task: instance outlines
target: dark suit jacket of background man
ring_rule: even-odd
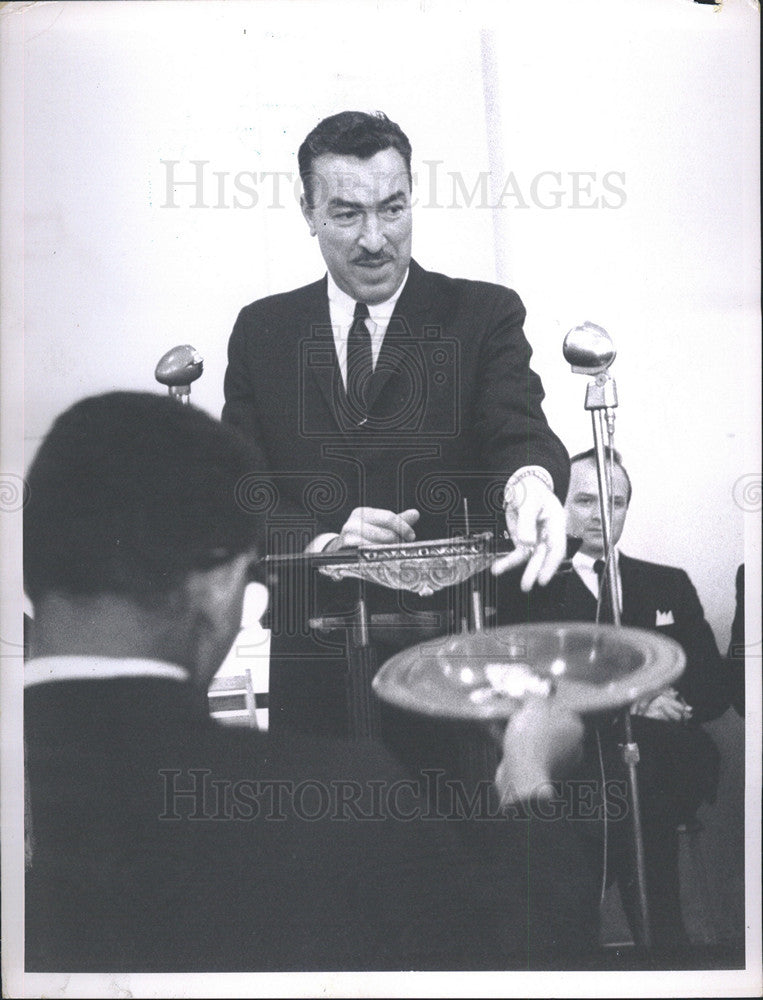
[[[618,554],[622,586],[622,625],[648,629],[678,641],[686,654],[686,670],[673,685],[694,710],[689,723],[670,722],[632,715],[633,736],[639,747],[640,759],[637,770],[644,828],[646,871],[655,941],[662,946],[676,940],[675,919],[678,909],[678,866],[676,829],[680,823],[690,820],[703,801],[713,801],[718,782],[719,754],[714,742],[700,724],[721,716],[729,704],[725,673],[717,644],[692,582],[684,570]],[[546,588],[536,588],[528,595],[520,594],[516,573],[499,579],[499,621],[595,621],[596,600],[575,571],[558,574]],[[620,723],[609,718],[598,719],[606,779],[624,780],[626,775],[618,746],[623,737]],[[599,782],[599,765],[595,742],[589,740],[578,778]],[[631,855],[625,833],[631,829],[626,816],[620,832],[624,835],[615,844],[626,859]],[[670,612],[673,623],[657,625],[659,612],[664,621]]]
[[[619,562],[622,585],[621,625],[653,630],[679,642],[686,654],[687,662],[683,674],[673,685],[693,708],[693,724],[715,719],[728,708],[724,671],[714,634],[706,619],[696,591],[687,573],[682,569],[637,559],[619,552]],[[575,571],[557,575],[546,588],[536,588],[529,594],[519,594],[515,574],[509,574],[502,589],[502,605],[498,612],[502,621],[560,620],[595,621],[596,600]],[[658,613],[662,616],[672,615],[673,622],[658,625]]]
[[[27,875],[26,969],[31,972],[304,971],[312,970],[524,967],[537,956],[528,954],[526,869],[521,864],[470,862],[453,840],[453,821],[412,818],[416,799],[404,787],[397,799],[385,797],[403,771],[381,748],[296,736],[282,742],[262,733],[220,726],[209,718],[205,698],[184,682],[146,677],[34,684],[25,692],[25,732],[32,821],[32,863]],[[376,800],[368,790],[369,781],[377,782]]]
[[[230,340],[223,417],[257,445],[267,480],[241,498],[267,511],[269,552],[299,552],[317,533],[340,530],[353,508],[364,505],[400,511],[414,507],[422,511],[416,539],[445,538],[464,533],[463,497],[469,500],[470,530],[500,532],[506,527],[501,507],[506,480],[520,466],[540,464],[551,474],[557,494],[564,501],[569,477],[568,455],[549,427],[541,408],[544,393],[539,377],[528,368],[531,351],[522,329],[526,311],[516,293],[496,284],[451,278],[426,271],[412,260],[409,275],[388,327],[371,384],[369,418],[362,426],[346,405],[331,329],[326,278],[300,289],[257,301],[241,310]],[[295,584],[287,598],[273,594],[273,603],[290,606],[274,614],[270,690],[271,724],[343,734],[341,649],[324,639],[321,647],[307,637],[288,636],[310,612],[300,603],[313,584]],[[439,600],[376,592],[373,607],[415,613],[452,605],[454,594],[439,594]],[[349,607],[355,590],[334,584],[318,599],[322,606]],[[398,648],[421,640],[417,631],[391,640]],[[447,630],[442,617],[429,635]],[[317,655],[325,662],[319,677],[314,665]],[[300,659],[314,664],[306,670]]]

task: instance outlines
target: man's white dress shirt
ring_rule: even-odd
[[[598,599],[599,593],[599,578],[593,565],[598,559],[578,551],[572,558],[572,565],[584,584],[594,597]],[[618,606],[622,613],[622,587],[619,563],[619,554],[616,548],[613,553],[614,570],[617,588]]]

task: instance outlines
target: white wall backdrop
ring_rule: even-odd
[[[24,256],[25,435],[28,460],[54,415],[81,395],[114,387],[152,388],[155,362],[172,345],[191,341],[206,358],[205,376],[192,388],[195,402],[219,414],[228,334],[239,308],[256,297],[315,279],[323,265],[297,208],[296,149],[307,131],[323,116],[345,107],[382,108],[412,136],[417,182],[414,255],[428,268],[501,281],[517,288],[528,309],[527,333],[548,393],[548,418],[573,452],[592,443],[583,377],[572,375],[560,352],[565,331],[586,318],[607,327],[619,351],[612,371],[620,393],[616,436],[637,488],[623,545],[632,552],[685,566],[695,580],[721,644],[726,644],[733,607],[733,571],[744,555],[745,504],[756,519],[761,505],[744,498],[757,471],[758,327],[757,9],[749,0],[727,0],[721,10],[683,0],[475,4],[468,14],[457,5],[398,2],[213,2],[192,3],[53,3],[5,12],[23,41],[23,242],[14,245]]]
[[[220,413],[227,338],[239,307],[259,296],[316,279],[324,266],[298,209],[296,150],[305,134],[324,116],[345,107],[382,108],[411,132],[419,161],[440,159],[469,174],[485,168],[487,157],[477,30],[412,13],[408,4],[255,3],[57,4],[22,14],[27,23],[25,87],[27,438],[38,439],[53,413],[84,392],[118,383],[154,388],[153,367],[164,350],[188,338],[207,357],[206,376],[192,391],[196,402]],[[490,213],[461,212],[455,223],[446,212],[421,208],[417,252],[432,265],[494,277]]]
[[[517,289],[529,310],[526,329],[547,394],[546,414],[572,453],[592,443],[583,376],[572,374],[561,354],[565,332],[587,318],[607,328],[616,342],[617,438],[636,489],[622,547],[633,554],[686,567],[695,583],[721,648],[726,649],[734,606],[734,571],[746,554],[748,565],[748,640],[754,663],[760,664],[760,352],[758,6],[753,0],[725,0],[719,7],[683,0],[490,0],[466,4],[441,0],[165,0],[158,2],[68,2],[8,4],[0,8],[2,273],[0,331],[3,604],[10,607],[20,592],[20,506],[11,496],[54,416],[81,396],[118,387],[161,391],[152,374],[162,353],[188,341],[205,355],[205,373],[192,389],[194,402],[219,415],[228,335],[240,307],[258,297],[313,280],[324,270],[316,242],[310,240],[296,201],[296,147],[319,119],[342,108],[382,109],[401,124],[413,141],[416,184],[414,255],[427,268],[506,283]],[[18,655],[21,614],[13,610],[2,619],[2,655]],[[9,719],[21,703],[7,701],[9,672],[4,661],[3,709]],[[17,831],[4,829],[3,848],[18,851]],[[761,708],[753,698],[747,721],[759,729]],[[264,655],[262,637],[253,627],[246,641]],[[9,773],[20,783],[20,752]]]
[[[503,217],[499,280],[517,287],[528,308],[527,332],[548,392],[547,414],[572,453],[592,445],[590,415],[584,411],[586,378],[571,373],[560,352],[565,332],[587,318],[607,328],[619,352],[611,371],[619,389],[616,438],[634,482],[634,499],[622,544],[627,552],[686,567],[695,582],[720,642],[726,643],[732,610],[734,569],[743,556],[744,520],[759,515],[757,388],[759,338],[758,91],[755,40],[757,14],[749,4],[724,4],[722,10],[691,3],[600,4],[594,17],[581,18],[578,5],[523,5],[487,32],[494,104],[500,109],[501,128],[490,131],[492,158],[502,179],[513,172],[527,207],[510,196]],[[745,511],[741,497],[757,470],[757,511]],[[532,199],[532,181],[538,178],[538,199]]]

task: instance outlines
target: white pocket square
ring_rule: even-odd
[[[672,625],[675,622],[672,610],[664,611],[656,610],[656,618],[655,625],[656,627]]]

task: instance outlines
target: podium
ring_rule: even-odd
[[[383,656],[443,634],[482,630],[486,615],[482,593],[475,578],[491,565],[496,555],[493,533],[487,532],[448,539],[338,550],[333,553],[268,555],[264,560],[267,581],[274,599],[268,624],[276,634],[286,635],[288,623],[294,629],[301,625],[313,638],[331,637],[344,647],[346,732],[351,739],[378,739],[381,734],[380,704],[371,686]],[[414,595],[415,607],[406,601],[406,595]],[[428,611],[428,600],[437,597]]]

